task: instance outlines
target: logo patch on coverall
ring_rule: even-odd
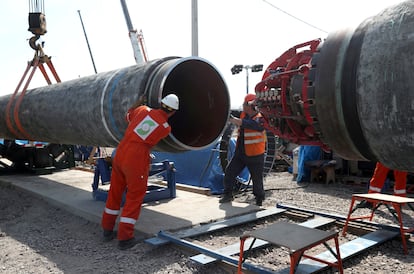
[[[148,115],[135,127],[134,132],[140,137],[144,140],[160,125],[155,121]]]

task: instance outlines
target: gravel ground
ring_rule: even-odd
[[[19,191],[0,182],[0,273],[133,273],[232,273],[230,269],[219,265],[201,266],[191,261],[189,257],[192,253],[177,248],[173,245],[157,247],[142,243],[127,251],[119,251],[116,247],[116,240],[106,244],[101,241],[101,230],[99,225],[73,215],[61,209],[49,205],[45,201]],[[266,179],[265,187],[267,196],[263,207],[273,207],[278,203],[293,205],[303,208],[345,216],[348,210],[352,193],[364,193],[367,186],[362,186],[337,183],[327,185],[318,183],[299,185],[292,181],[292,175],[285,172],[271,173]],[[408,240],[409,255],[403,255],[401,240],[397,238],[356,257],[344,262],[344,273],[414,273],[414,242]],[[288,267],[287,255],[285,250],[268,248],[261,252],[252,256],[252,262],[276,269]],[[193,239],[210,248],[216,248],[237,242],[240,234],[247,228],[243,227],[209,237]],[[236,201],[253,203],[255,198],[248,192],[237,196]],[[385,214],[377,214],[373,221],[392,224],[393,220]],[[405,224],[414,226],[414,214],[405,208]],[[269,220],[250,225],[252,229],[264,226]],[[346,238],[341,237],[341,241],[352,239],[352,234],[347,234]],[[336,273],[329,270],[324,273]]]

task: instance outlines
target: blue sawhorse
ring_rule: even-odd
[[[165,199],[176,198],[176,186],[175,171],[174,163],[169,161],[163,161],[163,162],[151,164],[149,176],[158,175],[166,172],[165,176],[167,181],[167,187],[161,186],[152,185],[148,185],[146,194],[144,198],[144,203],[154,201]],[[100,201],[106,201],[108,193],[107,190],[99,189],[99,178],[100,176],[103,185],[110,183],[110,170],[108,165],[104,159],[98,159],[97,162],[95,172],[94,181],[92,185],[92,195],[95,200]]]

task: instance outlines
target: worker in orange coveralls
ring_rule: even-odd
[[[379,162],[377,162],[372,179],[371,177],[368,193],[380,193],[382,189],[389,171],[391,170]],[[395,181],[394,188],[394,195],[404,197],[406,197],[406,191],[407,175],[409,173],[405,171],[393,170],[394,177]]]
[[[143,200],[146,193],[150,166],[150,150],[154,146],[162,139],[169,135],[171,128],[167,121],[179,108],[179,99],[175,94],[170,94],[161,99],[161,109],[152,109],[144,105],[140,105],[140,100],[129,109],[126,117],[129,124],[123,138],[117,147],[117,151],[113,161],[110,187],[101,223],[103,230],[104,241],[109,241],[116,237],[116,233],[114,230],[115,223],[120,211],[123,195],[126,190],[125,203],[120,217],[117,236],[118,240],[118,248],[122,250],[128,249],[132,247],[138,242],[134,235],[134,226],[139,217]]]

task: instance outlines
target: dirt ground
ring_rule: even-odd
[[[194,268],[188,260],[182,260],[186,256],[171,246],[160,248],[154,248],[149,245],[142,243],[130,250],[123,252],[117,249],[115,241],[104,243],[101,239],[101,229],[99,225],[73,215],[62,209],[51,206],[44,201],[10,187],[1,186],[0,191],[0,272],[9,274],[18,273],[114,273],[192,273]],[[201,273],[212,273],[201,269],[193,271]]]
[[[0,176],[0,273],[10,274],[19,273],[172,273],[233,273],[227,268],[216,264],[201,266],[188,259],[192,252],[180,250],[172,244],[160,247],[154,247],[143,242],[128,251],[117,250],[116,241],[102,243],[100,226],[48,204],[43,200],[22,192],[2,182]],[[267,198],[264,202],[264,207],[274,207],[277,202],[314,210],[319,210],[334,214],[346,215],[352,193],[365,191],[364,186],[350,186],[339,182],[327,185],[318,183],[299,185],[292,179],[292,175],[286,172],[272,174],[266,178],[265,186]],[[386,243],[344,263],[344,273],[414,273],[414,256],[402,254],[401,240],[396,239]],[[255,258],[255,263],[266,264],[277,268],[286,266],[286,260],[277,261],[278,257],[287,255],[267,250],[263,259]],[[213,237],[204,241],[208,247],[216,247],[231,244],[234,239],[225,240],[221,237]],[[254,196],[247,192],[237,196],[236,201],[241,202],[254,203]],[[405,218],[413,225],[414,214],[404,209]],[[414,251],[414,244],[409,240],[408,247],[412,255]],[[389,218],[380,221],[392,223]],[[331,273],[336,271],[325,271]]]

